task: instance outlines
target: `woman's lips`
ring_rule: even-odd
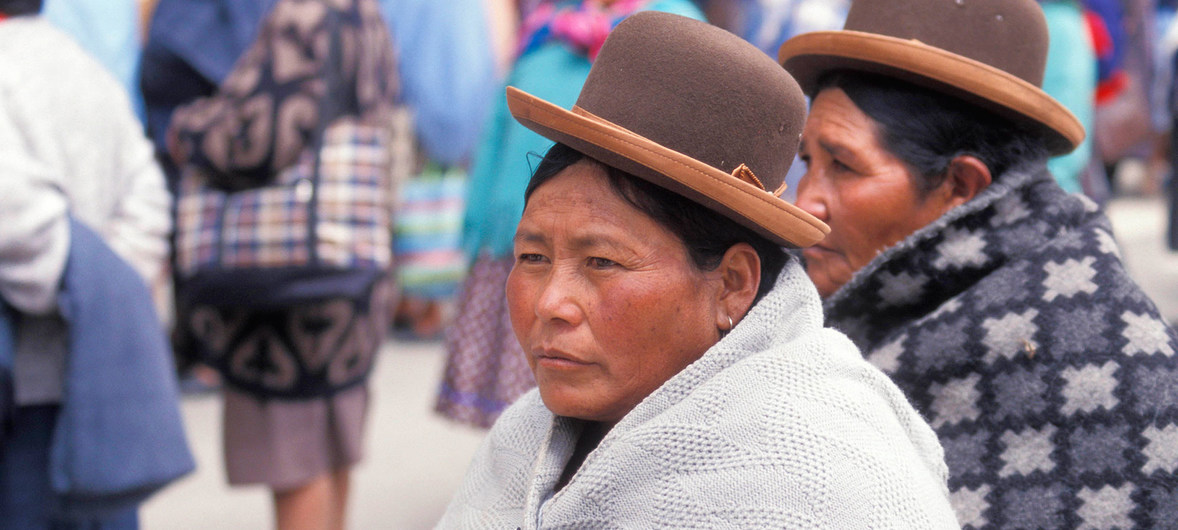
[[[545,366],[555,368],[570,368],[583,367],[592,364],[567,353],[557,350],[543,348],[538,351],[536,355],[538,363]]]
[[[815,246],[808,247],[803,250],[803,256],[811,259],[828,255],[835,255],[838,253],[829,247],[819,245],[813,245]]]

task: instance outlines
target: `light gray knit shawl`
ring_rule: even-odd
[[[564,488],[555,494],[553,488],[572,452],[583,422],[553,415],[544,406],[536,389],[522,397],[499,418],[473,461],[438,528],[692,528],[958,528],[948,501],[942,450],[934,434],[885,375],[869,365],[845,336],[823,327],[819,296],[798,263],[790,260],[773,290],[721,341],[640,403],[607,434]]]

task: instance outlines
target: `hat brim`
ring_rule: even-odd
[[[507,100],[510,113],[524,126],[553,141],[565,144],[593,159],[664,187],[718,212],[780,245],[790,247],[808,247],[823,239],[830,228],[811,215],[769,192],[686,155],[663,146],[576,106],[570,111],[513,87],[507,87]]]
[[[981,62],[917,41],[857,31],[843,30],[806,33],[787,40],[779,50],[778,60],[795,78],[806,94],[811,95],[821,75],[834,70],[847,69],[881,74],[899,78],[951,94],[1017,121],[1031,125],[1041,130],[1053,155],[1064,154],[1074,150],[1084,139],[1085,131],[1078,119],[1065,107],[1038,87],[1004,71]]]

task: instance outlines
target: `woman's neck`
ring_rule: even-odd
[[[587,421],[578,437],[574,450],[561,475],[554,489],[557,493],[566,486],[584,462],[588,454],[594,450],[609,431],[613,425],[599,422],[591,422]]]

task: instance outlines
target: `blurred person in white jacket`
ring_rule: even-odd
[[[62,393],[68,344],[65,323],[57,311],[57,297],[70,246],[69,216],[96,230],[115,253],[133,267],[153,291],[157,308],[169,307],[167,263],[170,201],[162,175],[123,86],[73,40],[38,15],[41,0],[0,0],[0,109],[0,279],[0,298],[20,314],[17,325],[13,375],[16,425],[0,451],[0,479],[9,479],[11,474],[45,473],[44,486],[49,487],[48,469],[31,464],[47,457],[43,454],[15,454],[23,436],[49,439]],[[134,512],[64,524],[82,524],[89,528],[134,528],[137,524]],[[0,485],[0,494],[19,494],[9,481]],[[45,500],[46,524],[59,524]],[[7,465],[23,463],[23,472]]]

